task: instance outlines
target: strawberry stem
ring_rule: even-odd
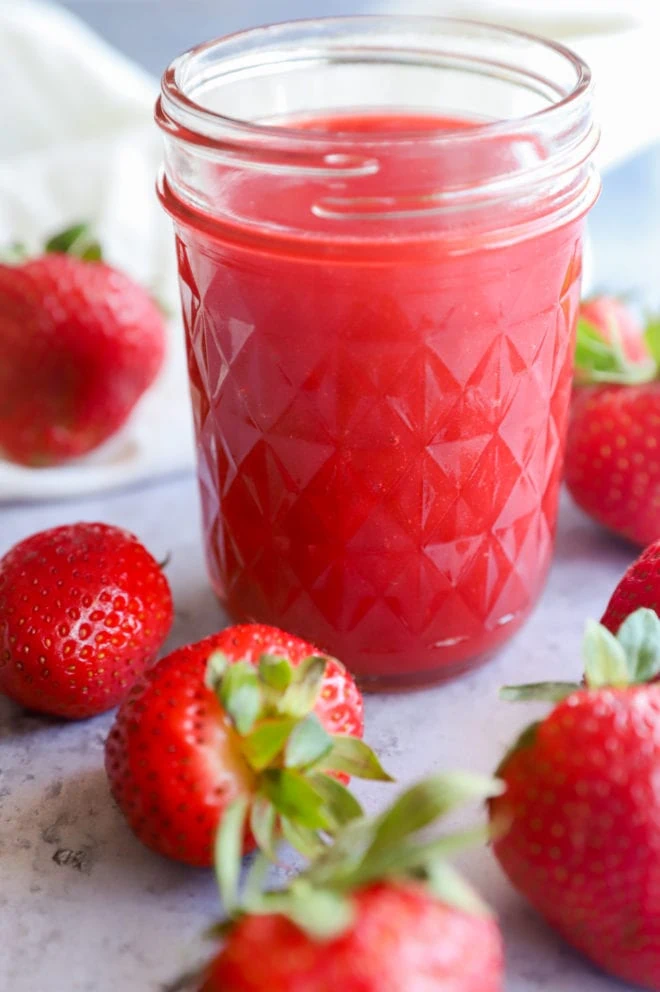
[[[619,688],[656,681],[660,676],[660,619],[653,609],[640,608],[629,615],[621,625],[616,635],[612,634],[607,627],[592,620],[587,621],[582,647],[585,664],[585,679],[583,684],[568,682],[552,682],[503,687],[500,691],[500,697],[507,701],[538,701],[559,703],[575,692],[608,688]]]
[[[505,686],[500,689],[500,697],[503,701],[514,702],[520,702],[535,701],[557,703],[584,687],[576,682],[546,682],[548,683],[525,684],[514,686]]]
[[[214,862],[217,881],[222,895],[225,912],[230,915],[234,912],[238,904],[238,895],[241,860],[249,803],[248,798],[240,797],[229,806],[224,814],[221,829],[217,832],[214,855]]]
[[[361,739],[327,732],[314,710],[321,692],[329,659],[321,656],[310,656],[294,667],[288,659],[263,655],[256,666],[245,659],[234,663],[223,652],[215,651],[208,659],[204,684],[217,698],[236,735],[236,745],[254,778],[243,816],[244,833],[248,817],[252,834],[259,848],[274,861],[276,841],[282,837],[307,857],[319,852],[342,825],[363,815],[361,804],[335,776],[347,775],[379,781],[392,781],[369,746]],[[224,839],[224,815],[217,843],[227,856],[236,840],[236,824],[228,823],[229,839]]]
[[[493,827],[486,825],[429,839],[426,829],[447,813],[471,801],[485,800],[502,794],[504,786],[499,780],[463,773],[436,776],[417,784],[399,796],[392,806],[376,817],[352,819],[338,832],[331,843],[324,844],[313,834],[283,819],[285,836],[301,849],[310,862],[309,867],[282,892],[264,892],[260,888],[267,874],[268,864],[265,856],[259,856],[244,882],[242,897],[238,896],[238,867],[216,866],[225,909],[235,919],[245,912],[260,914],[276,913],[286,916],[313,939],[326,940],[338,936],[352,923],[354,904],[351,894],[366,885],[385,879],[412,880],[426,887],[439,900],[468,913],[481,914],[490,912],[470,887],[446,862],[447,855],[493,839]],[[220,829],[229,836],[216,845],[216,856],[220,859],[237,850],[244,822],[243,809],[231,808],[232,815]]]

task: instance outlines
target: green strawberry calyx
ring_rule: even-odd
[[[657,379],[660,365],[660,319],[654,318],[648,320],[644,335],[644,341],[650,356],[640,361],[633,361],[626,355],[618,323],[615,319],[610,319],[608,326],[609,342],[604,338],[602,333],[596,325],[584,318],[579,318],[577,323],[575,361],[575,365],[580,385],[595,384],[605,384],[640,385]]]
[[[54,235],[47,240],[43,248],[43,254],[66,254],[84,261],[102,261],[103,257],[101,245],[98,239],[94,236],[90,225],[86,223],[77,223]],[[34,257],[22,242],[14,242],[0,253],[0,263],[7,265],[19,265]]]
[[[304,855],[312,856],[322,848],[326,837],[331,836],[344,824],[363,815],[360,803],[333,774],[387,782],[393,781],[371,748],[361,739],[346,734],[328,734],[313,710],[321,693],[329,658],[313,655],[294,667],[288,659],[264,654],[256,667],[245,660],[234,664],[221,652],[215,652],[209,657],[205,679],[206,687],[215,694],[234,731],[236,744],[253,778],[254,789],[248,802],[227,810],[224,819],[241,815],[243,833],[249,827],[258,846],[271,860],[275,860],[275,841],[281,836]],[[218,862],[220,871],[232,871],[233,848],[229,858],[226,853]],[[220,833],[218,841],[220,845],[228,843]]]
[[[640,608],[629,615],[614,636],[604,625],[592,620],[587,622],[583,643],[583,653],[585,664],[584,683],[570,682],[551,682],[504,687],[500,692],[501,698],[510,701],[542,701],[554,703],[560,702],[575,692],[612,688],[620,688],[652,682],[660,677],[660,619],[652,609]]]
[[[54,253],[71,255],[84,261],[101,261],[103,256],[100,242],[92,233],[90,225],[86,223],[78,223],[53,236],[46,242],[45,251],[48,255]]]
[[[313,939],[321,941],[334,939],[350,928],[355,912],[353,893],[371,884],[383,881],[414,881],[423,886],[439,900],[461,911],[472,914],[489,914],[489,910],[467,882],[447,862],[447,857],[465,848],[491,840],[498,827],[492,824],[432,837],[427,830],[442,817],[469,802],[483,801],[502,794],[505,786],[498,780],[470,773],[457,772],[435,776],[417,784],[401,794],[388,809],[374,818],[361,816],[343,824],[332,839],[301,874],[284,891],[264,892],[264,883],[270,862],[263,852],[258,853],[239,892],[239,857],[247,809],[247,799],[236,800],[221,824],[216,852],[217,867],[224,907],[230,919],[213,932],[225,933],[244,914],[280,914],[286,916]],[[228,872],[228,857],[232,858],[233,868]]]

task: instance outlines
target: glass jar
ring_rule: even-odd
[[[163,204],[174,218],[198,452],[206,548],[213,588],[233,619],[268,622],[303,636],[344,661],[367,688],[404,688],[448,678],[481,662],[520,627],[541,591],[552,553],[572,366],[574,325],[580,290],[583,224],[600,186],[590,158],[596,143],[589,69],[563,46],[492,26],[446,19],[383,16],[304,21],[252,30],[206,44],[178,58],[165,74],[156,116],[165,136],[165,163],[158,187]]]

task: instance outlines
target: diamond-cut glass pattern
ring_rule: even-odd
[[[418,265],[408,257],[399,266],[322,261],[215,247],[188,232],[180,233],[179,260],[209,564],[214,585],[232,615],[277,624],[312,639],[367,678],[429,680],[462,668],[503,641],[527,615],[539,593],[551,555],[572,364],[572,333],[579,293],[580,224],[524,243]]]

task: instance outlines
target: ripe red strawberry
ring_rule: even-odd
[[[502,988],[502,951],[497,925],[491,918],[466,914],[435,900],[419,883],[395,881],[370,885],[354,894],[355,922],[341,935],[325,941],[316,940],[284,915],[245,916],[238,924],[205,979],[202,992],[292,992],[428,992],[499,992]]]
[[[660,541],[655,541],[631,565],[617,586],[600,622],[615,635],[626,618],[640,608],[648,608],[660,615]]]
[[[280,827],[288,839],[303,851],[317,850],[319,831],[332,831],[333,820],[357,815],[361,808],[338,781],[329,779],[326,771],[383,779],[388,779],[368,746],[353,736],[363,733],[363,701],[352,678],[338,661],[323,657],[310,644],[274,628],[256,624],[233,627],[170,654],[144,675],[120,708],[106,744],[106,767],[113,795],[138,838],[158,852],[193,865],[211,865],[215,832],[228,806],[240,795],[251,798],[251,835],[246,836],[246,850],[256,841],[268,851]]]
[[[637,386],[610,386],[582,387],[576,391],[571,411],[566,448],[565,475],[567,487],[576,503],[597,521],[617,534],[641,545],[646,545],[660,537],[660,381]]]
[[[494,919],[451,868],[442,861],[443,839],[425,844],[413,835],[441,812],[467,798],[480,798],[498,793],[497,783],[467,779],[468,789],[463,792],[456,777],[446,776],[414,787],[380,818],[353,822],[339,834],[333,847],[286,891],[248,897],[245,916],[238,913],[229,927],[225,945],[203,977],[203,992],[387,992],[501,992],[503,963],[501,935]],[[453,850],[460,839],[455,834],[450,846]]]
[[[643,330],[625,305],[610,297],[601,297],[583,304],[577,330],[575,390],[571,410],[566,447],[565,474],[567,486],[576,503],[602,525],[636,543],[644,545],[660,537],[660,383],[657,376],[660,357],[660,321],[650,321]]]
[[[153,382],[163,363],[165,351],[165,325],[160,311],[147,292],[126,275],[101,262],[97,245],[91,244],[81,225],[50,241],[45,256],[16,265],[0,265],[0,456],[30,466],[55,465],[85,454],[107,440],[123,425],[140,397]]]
[[[170,587],[159,565],[132,533],[102,523],[79,523],[39,532],[16,545],[0,560],[0,691],[29,709],[69,718],[82,718],[96,715],[118,704],[134,681],[154,659],[171,627],[173,613]]]
[[[508,689],[508,698],[553,700],[558,703],[547,718],[527,729],[501,765],[500,772],[508,791],[490,804],[493,814],[511,821],[510,831],[495,842],[495,853],[510,880],[565,938],[607,972],[637,985],[660,992],[660,791],[657,784],[660,765],[660,684],[649,684],[660,674],[660,621],[654,612],[642,608],[628,617],[615,638],[605,627],[591,622],[585,640],[586,686],[554,684]]]

